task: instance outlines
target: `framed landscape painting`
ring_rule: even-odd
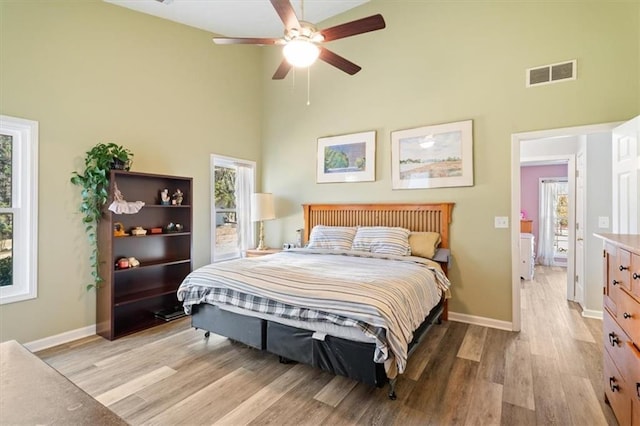
[[[392,189],[415,189],[445,187],[473,186],[473,153],[472,120],[457,122],[396,131],[391,132],[392,160]]]
[[[375,181],[375,147],[376,131],[371,131],[358,133],[318,138],[317,165],[317,183],[356,182]]]

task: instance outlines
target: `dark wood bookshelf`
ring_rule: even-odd
[[[100,274],[103,281],[97,290],[97,334],[111,340],[167,322],[155,314],[180,307],[176,295],[177,289],[184,278],[192,269],[192,178],[124,171],[111,170],[109,188],[110,198],[104,208],[98,231]],[[113,200],[116,184],[126,202],[142,201],[146,204],[136,214],[115,214],[107,209]],[[172,195],[178,188],[183,194],[182,205],[164,205],[160,203],[160,192],[166,188]],[[142,236],[113,236],[116,224],[121,225],[127,233],[137,226],[147,229],[147,234]],[[140,262],[139,266],[122,269],[116,268],[117,261],[123,257],[134,257]],[[167,227],[170,223],[183,225],[180,232],[166,232]],[[151,228],[163,228],[163,233],[151,234]]]

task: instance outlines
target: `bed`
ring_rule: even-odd
[[[447,318],[448,281],[446,275],[449,256],[449,228],[453,203],[432,204],[303,204],[305,225],[303,238],[308,248],[288,250],[276,254],[213,264],[199,268],[187,276],[178,290],[178,297],[195,328],[222,335],[255,348],[277,354],[282,362],[295,361],[307,364],[375,386],[390,384],[389,397],[395,400],[395,381],[404,369],[411,352],[433,324]],[[413,238],[437,235],[439,242],[425,257],[404,254],[405,234],[410,231]]]

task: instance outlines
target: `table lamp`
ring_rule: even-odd
[[[267,250],[268,248],[264,242],[264,230],[263,221],[268,220],[275,219],[275,214],[273,194],[269,193],[253,193],[251,197],[251,220],[255,222],[259,221],[259,243],[256,250]]]

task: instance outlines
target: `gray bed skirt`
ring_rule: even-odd
[[[383,364],[373,362],[375,344],[353,341],[286,325],[277,322],[230,312],[209,304],[201,304],[192,306],[192,327],[224,336],[257,349],[264,350],[277,355],[286,360],[290,360],[306,364],[374,386],[383,387],[388,381]],[[433,324],[440,321],[443,312],[444,298],[432,310],[415,332],[414,337],[409,346],[409,358],[412,351]]]

